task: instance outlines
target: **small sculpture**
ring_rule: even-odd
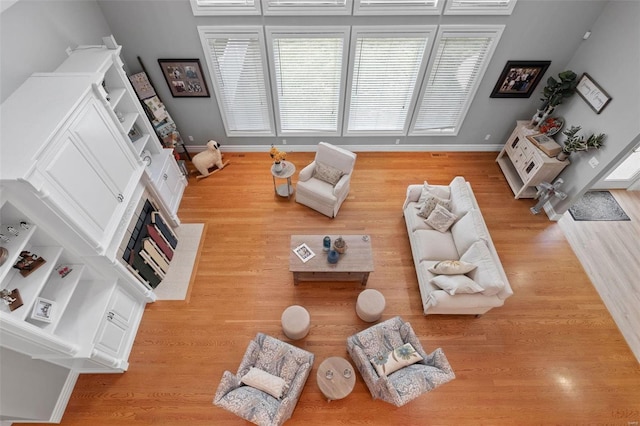
[[[195,167],[200,174],[196,179],[201,179],[209,176],[223,169],[227,165],[229,164],[229,161],[223,162],[223,156],[220,150],[219,151],[220,144],[213,140],[209,140],[207,144],[207,149],[197,154],[193,157],[192,162]],[[209,169],[216,166],[216,170],[209,172]]]

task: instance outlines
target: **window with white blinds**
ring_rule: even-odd
[[[352,0],[262,0],[263,5],[264,15],[350,15],[352,7]]]
[[[199,30],[208,65],[211,72],[214,88],[227,136],[245,136],[254,135],[271,136],[275,135],[271,101],[266,74],[266,57],[264,51],[264,39],[260,26],[253,30],[243,31],[239,29],[235,32],[218,32],[215,27],[200,27]]]
[[[347,100],[348,117],[345,134],[365,133],[369,132],[399,134],[406,134],[411,112],[415,106],[416,92],[423,77],[428,49],[435,27],[408,28],[404,27],[402,32],[390,30],[376,32],[354,27],[352,38],[352,55]]]
[[[385,14],[402,15],[415,15],[413,14],[427,15],[440,14],[442,10],[445,0],[354,0],[354,6],[353,15],[381,15]]]
[[[510,15],[515,7],[516,0],[448,0],[443,14],[474,15]]]
[[[267,28],[270,59],[272,88],[274,96],[278,134],[298,134],[339,135],[339,125],[342,121],[343,90],[346,73],[346,44],[349,27],[327,30],[314,29],[313,33],[305,33],[301,28],[285,31]]]
[[[194,16],[215,15],[261,15],[260,0],[190,0],[191,5]]]
[[[441,26],[424,86],[420,104],[410,134],[457,134],[475,94],[504,28],[504,26],[495,26],[492,31],[487,27],[475,29],[470,27],[448,26]]]

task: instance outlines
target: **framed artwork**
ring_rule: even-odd
[[[508,61],[505,66],[490,96],[492,98],[529,98],[533,92],[552,61]]]
[[[55,302],[48,300],[44,298],[38,297],[35,302],[31,316],[34,319],[50,323],[52,322],[52,313],[54,306]]]
[[[576,87],[577,92],[598,115],[612,99],[587,73],[584,73],[580,79]]]
[[[143,100],[157,95],[145,72],[139,72],[139,73],[131,75],[129,79],[139,99]]]
[[[294,253],[298,256],[303,263],[305,263],[316,255],[315,254],[305,243],[302,243],[302,244],[293,249]]]
[[[173,97],[210,97],[199,59],[157,59]]]

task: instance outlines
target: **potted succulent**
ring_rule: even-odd
[[[339,253],[342,254],[346,253],[347,248],[347,244],[345,240],[341,237],[339,237],[334,240],[333,246],[334,244],[334,250]]]
[[[603,142],[605,138],[605,133],[596,134],[592,134],[587,138],[577,133],[581,130],[581,126],[571,126],[570,128],[562,132],[567,138],[564,142],[562,150],[556,157],[559,161],[563,161],[570,156],[571,152],[586,151],[590,149],[599,149],[603,146]]]
[[[566,70],[558,74],[558,79],[551,76],[547,79],[547,83],[543,90],[543,97],[540,99],[543,103],[534,116],[531,124],[538,124],[543,122],[548,116],[552,114],[556,107],[563,102],[564,99],[570,97],[575,93],[575,89],[577,85],[577,76],[572,70]]]

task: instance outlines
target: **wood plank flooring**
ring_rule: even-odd
[[[244,425],[248,423],[211,404],[223,370],[236,371],[248,343],[259,330],[285,340],[280,324],[280,314],[290,304],[301,304],[310,311],[313,326],[307,338],[293,343],[316,354],[315,366],[289,424],[310,426],[339,425],[466,425],[602,424],[623,425],[640,420],[640,366],[557,223],[529,212],[534,200],[515,200],[491,153],[358,153],[351,191],[337,218],[330,219],[306,207],[274,195],[268,153],[227,153],[232,165],[204,180],[191,179],[178,213],[184,223],[207,223],[205,239],[188,301],[159,301],[147,307],[131,354],[129,371],[123,374],[80,376],[61,425]],[[295,287],[288,266],[290,234],[333,234],[366,233],[371,235],[375,266],[367,286],[382,291],[388,303],[382,320],[398,315],[411,322],[427,351],[442,347],[457,376],[455,380],[400,408],[373,399],[359,374],[352,395],[328,404],[318,389],[315,374],[320,362],[330,356],[346,356],[346,337],[368,327],[355,313],[355,301],[362,288],[356,283],[302,283]],[[478,318],[470,316],[424,316],[401,208],[407,185],[425,180],[442,185],[461,174],[471,183],[515,294],[502,306]],[[313,153],[290,153],[288,157],[299,169],[313,159]]]

